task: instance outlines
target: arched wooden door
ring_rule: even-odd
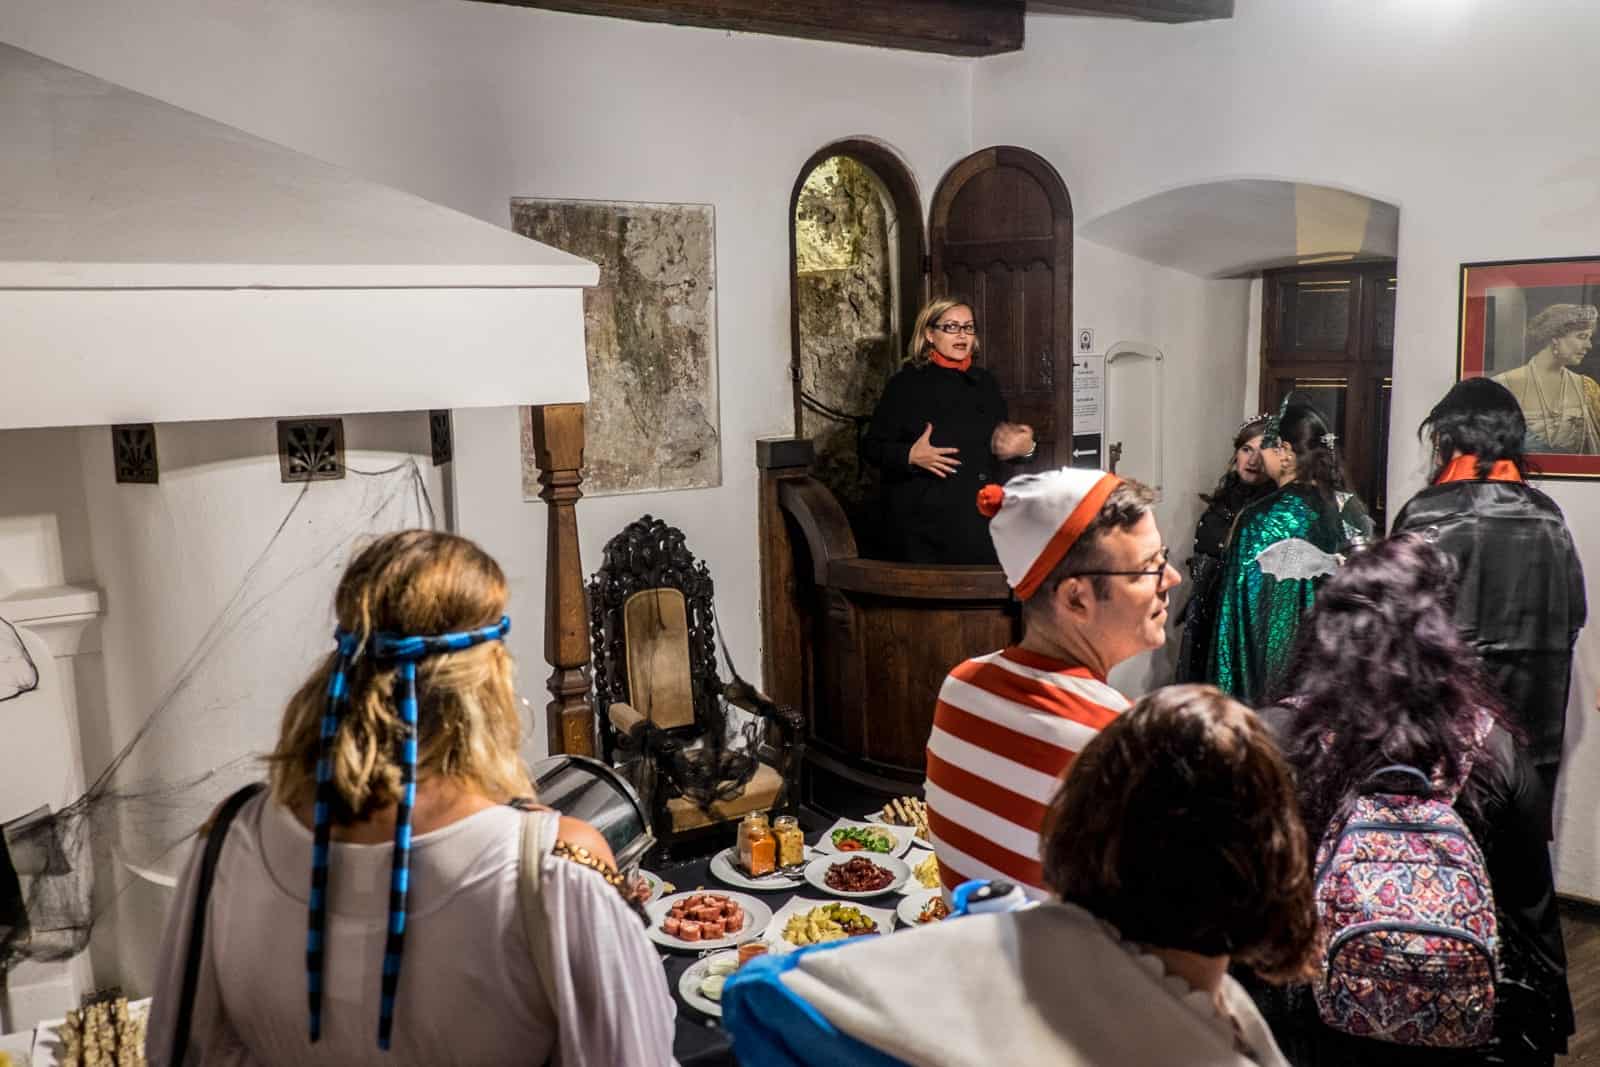
[[[962,160],[943,179],[933,198],[930,231],[931,289],[934,295],[954,294],[970,300],[982,335],[977,360],[995,374],[1008,403],[1011,420],[1032,425],[1040,448],[1029,469],[1044,469],[1072,464],[1072,398],[1071,393],[1072,209],[1066,187],[1050,163],[1026,149],[1004,146],[985,149]]]

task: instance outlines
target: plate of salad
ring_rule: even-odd
[[[856,854],[900,857],[912,847],[912,835],[908,828],[896,827],[856,820],[841,819],[821,835],[816,847],[821,852],[847,855]]]

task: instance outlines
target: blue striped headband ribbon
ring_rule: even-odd
[[[313,845],[306,958],[307,962],[310,1041],[317,1042],[321,1035],[323,989],[322,985],[326,924],[333,790],[331,748],[348,695],[347,674],[353,660],[364,652],[380,664],[396,664],[401,682],[399,706],[406,731],[401,754],[402,794],[397,806],[386,945],[382,971],[378,1045],[383,1051],[390,1048],[396,995],[404,945],[417,755],[417,724],[416,663],[425,658],[466,649],[485,642],[503,639],[510,629],[510,617],[503,616],[497,624],[471,631],[430,636],[404,636],[382,632],[372,633],[364,648],[360,636],[339,628],[335,633],[339,662],[329,684],[327,709],[322,719],[314,812]]]

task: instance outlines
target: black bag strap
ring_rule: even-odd
[[[264,788],[265,783],[255,782],[240,789],[228,798],[215,813],[206,841],[197,878],[184,972],[174,1032],[173,1046],[170,1061],[172,1067],[182,1067],[189,1040],[203,957],[204,938],[209,898],[217,866],[228,828],[244,804]]]

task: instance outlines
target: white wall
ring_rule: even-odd
[[[1248,280],[1216,281],[1165,268],[1081,239],[1075,245],[1074,326],[1094,329],[1098,351],[1108,353],[1127,342],[1161,351],[1163,410],[1150,413],[1162,421],[1164,435],[1163,488],[1156,510],[1158,526],[1181,571],[1192,550],[1192,532],[1203,508],[1198,493],[1211,489],[1227,464],[1232,431],[1237,424],[1237,394],[1245,375]],[[1112,672],[1111,681],[1126,693],[1136,695],[1170,681],[1177,650],[1176,632],[1163,650],[1137,657]],[[1189,593],[1182,586],[1172,593],[1173,616]],[[1106,442],[1128,435],[1129,427],[1114,427]],[[1119,365],[1107,372],[1116,389]]]
[[[281,483],[273,420],[161,424],[156,428],[161,471],[159,485],[116,484],[107,428],[79,430],[94,572],[104,592],[104,698],[80,701],[85,766],[93,780],[123,747],[139,738],[93,812],[100,906],[109,920],[96,928],[93,948],[98,978],[141,989],[153,963],[166,896],[120,862],[174,876],[188,853],[183,841],[224,795],[263,772],[255,758],[271,750],[286,701],[331,643],[333,591],[339,574],[367,534],[426,524],[418,483],[408,470],[363,476],[413,461],[436,508],[444,493],[439,471],[431,467],[426,414],[345,416],[347,476],[344,480],[293,485]],[[169,796],[151,795],[177,783],[185,787]],[[107,897],[112,883],[124,889],[113,903]],[[194,781],[216,767],[214,779]]]
[[[80,462],[77,434],[67,429],[5,431],[0,434],[0,546],[0,597],[21,590],[89,581],[93,576],[87,525],[87,507],[78,473]]]
[[[1161,190],[1223,178],[1260,177],[1316,182],[1367,194],[1400,206],[1399,276],[1390,492],[1400,502],[1420,487],[1426,473],[1413,428],[1454,379],[1459,264],[1463,261],[1584,255],[1600,252],[1600,159],[1579,131],[1592,127],[1593,98],[1585,78],[1600,31],[1600,7],[1582,0],[1547,0],[1510,5],[1474,0],[1238,0],[1233,20],[1160,28],[1132,23],[1043,16],[1028,19],[1026,51],[976,65],[974,138],[1027,144],[1046,155],[1064,173],[1083,221]],[[1600,898],[1600,736],[1592,710],[1600,677],[1600,626],[1581,637],[1558,828],[1558,884],[1563,891]],[[1591,575],[1590,600],[1600,604],[1600,485],[1546,482],[1545,487],[1565,511]],[[1091,306],[1080,296],[1080,321]]]

